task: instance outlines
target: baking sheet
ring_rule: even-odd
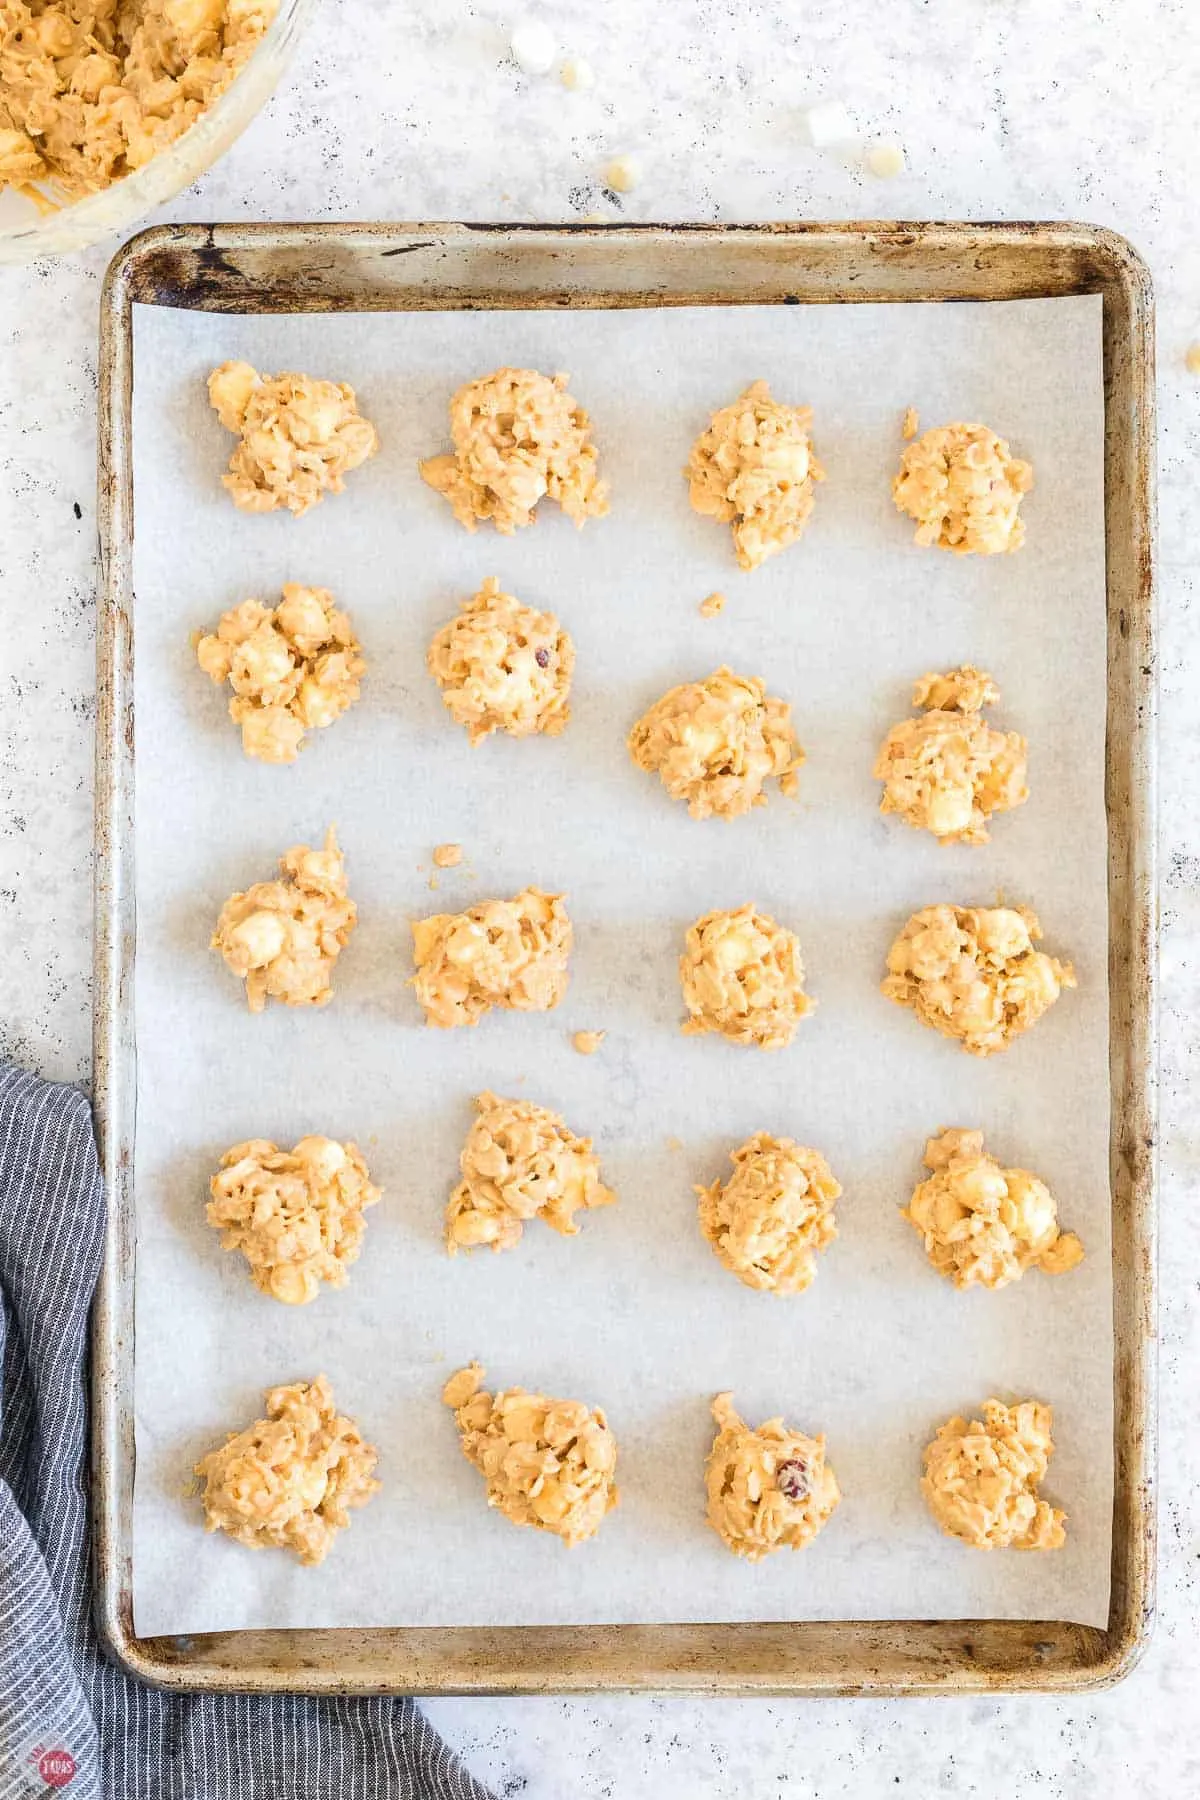
[[[285,1625],[517,1624],[885,1617],[1055,1617],[1102,1625],[1107,1619],[1112,1485],[1104,769],[1105,667],[1100,299],[985,304],[239,318],[135,309],[138,1116],[134,1613],[138,1634]],[[379,1450],[383,1490],[317,1571],[203,1535],[189,1473],[197,1454],[260,1413],[262,1388],[323,1371]],[[446,445],[446,400],[461,380],[503,362],[566,369],[592,415],[615,508],[579,534],[553,509],[515,539],[465,534],[415,472],[418,457]],[[208,1175],[226,1145],[254,1134],[289,1143],[308,1130],[357,1139],[386,1191],[347,1289],[292,1312],[261,1298],[203,1221]],[[976,1063],[877,995],[887,944],[912,909],[939,899],[989,903],[998,895],[1037,906],[1052,950],[1075,959],[1081,986],[1005,1056]],[[372,665],[361,703],[286,770],[246,763],[220,694],[195,669],[188,636],[250,593],[272,598],[286,579],[330,586],[355,619]],[[447,1374],[475,1355],[494,1380],[604,1404],[619,1439],[622,1502],[594,1542],[573,1552],[489,1513],[438,1393]],[[1005,693],[995,718],[1030,737],[1032,799],[982,849],[944,848],[877,815],[872,755],[920,672],[968,659],[991,669]],[[943,1124],[981,1125],[997,1155],[1043,1174],[1090,1253],[1079,1271],[994,1293],[958,1293],[934,1276],[898,1211],[919,1175],[924,1139]],[[800,794],[731,824],[693,821],[626,758],[624,732],[658,693],[728,661],[790,699],[808,757]],[[444,1258],[440,1221],[475,1092],[487,1087],[547,1103],[595,1140],[620,1200],[567,1241],[535,1227],[509,1255]],[[204,376],[234,356],[352,381],[384,450],[304,521],[236,515],[217,481],[232,444],[206,406]],[[409,990],[409,919],[529,883],[567,891],[577,933],[570,992],[557,1014],[490,1017],[475,1032],[427,1032]],[[252,1016],[206,941],[222,901],[336,819],[361,916],[327,1010]],[[937,1533],[917,1491],[921,1448],[941,1420],[994,1394],[1051,1401],[1057,1446],[1045,1492],[1069,1511],[1068,1547],[1051,1556],[978,1555]],[[578,645],[572,724],[561,739],[467,747],[422,664],[431,632],[491,573],[527,602],[556,609]],[[727,531],[691,514],[679,466],[710,412],[756,376],[815,408],[815,441],[828,473],[805,541],[750,576],[735,569]],[[726,1171],[728,1149],[763,1127],[821,1147],[844,1186],[839,1235],[808,1294],[785,1301],[745,1290],[718,1265],[696,1230],[692,1184]],[[752,1420],[777,1412],[826,1435],[845,1500],[813,1549],[748,1567],[728,1555],[702,1522],[709,1397],[727,1386]],[[1027,546],[1016,559],[958,559],[915,550],[887,492],[909,403],[926,422],[984,417],[1036,464]],[[678,948],[694,916],[750,898],[799,931],[818,1008],[788,1051],[769,1055],[679,1034]],[[433,845],[461,840],[467,860],[429,886]],[[595,1058],[571,1050],[578,1028],[609,1032]],[[717,587],[729,596],[719,619],[699,618],[698,601]]]

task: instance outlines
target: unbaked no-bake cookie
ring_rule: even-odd
[[[345,475],[374,455],[379,445],[375,428],[359,411],[352,386],[289,371],[265,377],[245,362],[225,362],[208,379],[209,398],[224,428],[240,437],[222,481],[237,508],[261,514],[283,508],[300,517],[331,493],[343,492]]]
[[[443,1391],[442,1400],[453,1409],[464,1455],[485,1477],[488,1504],[518,1526],[530,1526],[554,1533],[570,1548],[590,1538],[619,1499],[615,1481],[617,1444],[602,1410],[577,1401],[557,1400],[518,1387],[493,1394],[482,1389],[484,1370],[474,1362],[451,1377]]]
[[[984,1149],[983,1132],[951,1129],[928,1141],[924,1159],[931,1176],[918,1184],[903,1215],[921,1236],[931,1265],[960,1288],[977,1285],[995,1290],[1017,1280],[1032,1266],[1054,1275],[1076,1268],[1085,1253],[1077,1235],[1059,1231],[1056,1201],[1045,1183],[1025,1169],[1004,1167]]]
[[[574,644],[553,613],[539,612],[500,590],[497,578],[488,577],[474,596],[464,601],[459,614],[436,632],[427,654],[427,667],[441,690],[443,702],[457,724],[464,726],[473,745],[499,729],[514,737],[560,734],[570,718],[569,697],[575,657]]]
[[[1065,1513],[1038,1496],[1040,1483],[1045,1478],[1053,1448],[1051,1407],[1031,1400],[1008,1407],[996,1399],[986,1401],[982,1421],[955,1416],[944,1423],[925,1450],[921,1488],[932,1515],[944,1532],[978,1549],[1054,1550],[1065,1544]]]
[[[824,1436],[811,1437],[786,1425],[781,1417],[774,1417],[755,1429],[746,1424],[735,1409],[731,1392],[717,1395],[711,1406],[718,1429],[706,1465],[707,1521],[731,1552],[752,1562],[782,1548],[797,1550],[807,1547],[829,1521],[841,1498],[836,1476],[826,1460]]]
[[[196,1463],[195,1472],[204,1482],[203,1503],[207,1531],[222,1531],[249,1549],[273,1547],[291,1551],[306,1566],[324,1561],[338,1532],[350,1524],[349,1510],[364,1506],[381,1485],[372,1475],[378,1458],[374,1446],[364,1442],[354,1421],[338,1413],[329,1381],[322,1375],[312,1382],[275,1387],[265,1394],[266,1417],[230,1437]]]
[[[244,1255],[253,1282],[262,1293],[287,1304],[306,1304],[318,1296],[322,1283],[338,1289],[347,1283],[349,1266],[358,1258],[366,1226],[364,1211],[382,1198],[356,1145],[313,1134],[300,1139],[290,1151],[269,1140],[247,1140],[228,1149],[211,1181],[207,1220],[221,1235],[222,1248]]]
[[[785,405],[772,399],[768,384],[760,379],[749,386],[734,403],[717,411],[694,444],[684,473],[694,511],[731,526],[737,562],[745,570],[752,570],[799,539],[813,509],[813,483],[825,478],[810,439],[811,408]]]
[[[879,809],[932,834],[944,843],[984,844],[989,840],[988,823],[992,815],[1021,805],[1028,798],[1026,741],[1019,733],[997,731],[982,718],[983,706],[996,703],[1001,695],[989,675],[965,665],[945,674],[926,674],[914,686],[913,703],[922,713],[893,726],[879,751],[873,773],[884,789]]]
[[[572,1134],[560,1116],[542,1106],[485,1092],[476,1097],[477,1115],[469,1130],[460,1157],[461,1179],[453,1190],[446,1212],[446,1243],[449,1253],[488,1245],[497,1252],[517,1245],[527,1222],[538,1218],[562,1235],[578,1234],[577,1212],[614,1203],[617,1195],[601,1181],[599,1160],[592,1150],[592,1141]]]
[[[897,1004],[911,1009],[922,1023],[957,1042],[970,1054],[984,1057],[1007,1048],[1016,1037],[1034,1025],[1066,989],[1076,987],[1074,968],[1034,947],[1043,934],[1036,915],[1030,908],[970,908],[941,904],[922,909],[910,918],[889,951],[882,993]]]
[[[254,884],[248,891],[234,893],[223,906],[210,945],[220,952],[231,972],[245,983],[246,1002],[252,1012],[261,1012],[270,998],[290,1006],[323,1006],[331,1000],[333,967],[356,922],[357,908],[348,895],[344,860],[331,825],[323,850],[297,844],[280,859],[281,878]]]
[[[627,741],[632,760],[644,771],[658,774],[669,797],[685,802],[692,818],[718,817],[730,820],[766,803],[765,782],[775,778],[785,794],[794,794],[805,754],[797,742],[788,702],[767,695],[764,680],[744,677],[723,666],[705,680],[680,684],[663,695],[634,726]]]
[[[985,425],[955,422],[927,431],[905,448],[891,489],[896,506],[916,522],[915,543],[963,554],[989,555],[1017,551],[1025,540],[1025,526],[1018,513],[1024,495],[1033,487],[1033,465],[1012,456],[1007,443]]]
[[[795,934],[749,903],[736,910],[716,909],[701,917],[688,929],[680,965],[681,988],[689,1015],[682,1028],[685,1034],[718,1033],[735,1043],[769,1050],[788,1046],[798,1025],[816,1004],[803,990],[804,972],[799,941]]]
[[[697,1187],[700,1229],[720,1262],[750,1288],[782,1295],[801,1292],[811,1284],[816,1272],[816,1256],[838,1236],[833,1208],[842,1191],[825,1158],[817,1150],[760,1131],[729,1154],[734,1170],[727,1180]]]
[[[529,887],[511,898],[486,900],[461,913],[432,915],[412,922],[415,970],[411,983],[429,1024],[441,1027],[473,1026],[493,1007],[522,1011],[547,1011],[558,1005],[566,990],[573,932],[564,897]]]

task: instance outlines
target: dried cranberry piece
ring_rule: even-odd
[[[550,657],[548,650],[544,647],[539,647],[535,652],[535,659],[540,668],[544,669],[549,665]]]
[[[798,1502],[807,1497],[811,1491],[810,1471],[806,1463],[799,1459],[788,1459],[778,1465],[776,1471],[776,1483],[779,1490],[789,1501]]]

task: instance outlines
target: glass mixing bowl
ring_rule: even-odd
[[[280,0],[279,10],[263,40],[228,90],[176,141],[140,169],[106,190],[45,214],[24,196],[7,189],[0,197],[0,264],[29,262],[39,258],[75,253],[110,235],[127,233],[142,217],[189,186],[218,159],[256,115],[280,79],[300,33],[320,0]]]

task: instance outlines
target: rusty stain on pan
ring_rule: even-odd
[[[154,227],[124,246],[109,269],[101,306],[99,481],[100,559],[96,808],[95,1097],[109,1208],[105,1261],[93,1319],[93,1507],[97,1621],[108,1650],[140,1679],[179,1690],[359,1693],[663,1691],[723,1694],[891,1695],[1077,1691],[1108,1686],[1132,1669],[1148,1639],[1155,1600],[1156,1018],[1154,472],[1153,302],[1148,271],[1127,242],[1106,230],[1068,223],[974,224],[875,221],[724,226],[275,225]],[[1109,823],[1111,1159],[1114,1279],[1114,1506],[1110,1616],[1105,1630],[1058,1621],[862,1621],[599,1627],[294,1629],[138,1639],[133,1626],[130,1546],[133,1479],[133,1147],[135,1123],[132,622],[132,307],[135,302],[229,312],[979,301],[1099,292],[1103,297],[1108,664],[1107,805]]]

